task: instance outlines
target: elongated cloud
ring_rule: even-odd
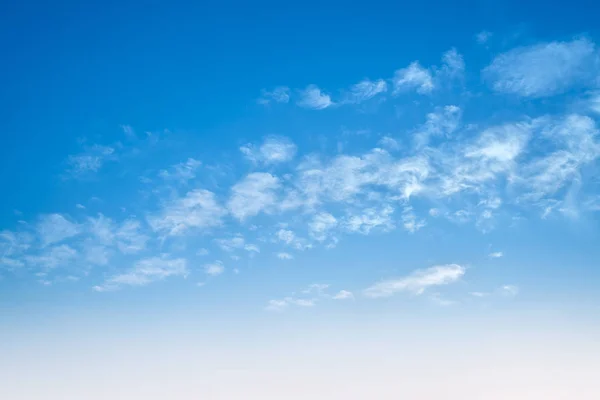
[[[450,264],[446,265],[436,266],[422,270],[418,270],[407,276],[402,278],[383,281],[376,284],[364,290],[364,295],[371,298],[388,297],[400,292],[408,292],[416,295],[420,295],[426,291],[430,287],[446,285],[456,282],[465,274],[466,270],[464,267],[457,264]]]
[[[143,259],[135,263],[133,267],[124,273],[115,275],[107,279],[103,285],[94,287],[94,290],[101,292],[115,290],[123,286],[143,286],[153,282],[162,280],[172,276],[187,276],[189,272],[187,266],[186,260],[181,258],[172,259],[165,256],[160,257],[154,257]]]
[[[517,48],[497,56],[488,67],[483,70],[483,75],[495,91],[503,93],[535,98],[550,96],[564,92],[574,86],[584,86],[596,79],[600,60],[594,44],[586,39],[578,39],[568,42],[552,42]]]

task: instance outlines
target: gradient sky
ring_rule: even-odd
[[[8,384],[0,384],[0,397],[13,399],[200,398],[219,399],[399,399],[529,399],[598,398],[600,389],[591,372],[600,368],[600,34],[594,2],[448,2],[403,4],[396,2],[206,3],[121,1],[117,2],[21,2],[1,7],[0,40],[4,55],[0,99],[0,187],[0,372]]]

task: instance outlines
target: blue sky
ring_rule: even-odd
[[[426,332],[432,325],[460,331],[487,321],[525,336],[528,320],[560,330],[581,325],[598,329],[600,237],[600,37],[593,4],[570,2],[568,9],[557,4],[475,1],[458,4],[325,3],[182,4],[155,2],[151,7],[133,2],[47,5],[19,3],[2,12],[1,34],[6,62],[2,63],[0,182],[3,188],[0,217],[0,325],[8,337],[26,348],[34,325],[44,327],[40,334],[54,337],[64,324],[84,336],[100,325],[111,339],[129,335],[134,326],[154,328],[153,340],[178,334],[164,326],[186,326],[222,346],[235,342],[246,352],[254,346],[236,337],[240,331],[279,332],[280,340],[296,340],[290,329],[323,329],[338,334],[349,325],[372,334],[384,327],[405,330],[398,317]],[[24,350],[13,357],[25,360],[29,354]],[[363,346],[364,335],[352,341]]]

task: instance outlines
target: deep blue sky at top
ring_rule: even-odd
[[[2,49],[0,105],[0,180],[3,184],[3,215],[15,208],[28,208],[27,203],[52,188],[66,155],[78,151],[80,138],[106,139],[107,143],[119,135],[118,124],[129,124],[141,130],[183,130],[204,138],[224,126],[248,118],[255,99],[261,88],[283,84],[293,87],[302,87],[315,82],[332,87],[343,87],[365,76],[385,76],[416,58],[426,65],[437,62],[441,53],[451,47],[464,48],[473,46],[473,34],[484,29],[498,33],[523,32],[536,40],[559,39],[577,32],[597,35],[600,6],[593,1],[531,2],[464,1],[456,2],[333,2],[313,1],[291,2],[199,2],[147,1],[60,2],[20,1],[3,4],[0,14],[0,45]],[[241,135],[238,128],[219,130],[219,137],[202,141],[218,146]],[[253,132],[249,122],[246,137],[259,136],[265,132]]]

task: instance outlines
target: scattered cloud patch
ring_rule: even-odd
[[[210,276],[216,276],[220,275],[225,271],[225,267],[221,261],[217,260],[217,261],[207,264],[204,265],[204,273]]]
[[[158,175],[163,179],[170,181],[176,181],[182,183],[186,183],[196,177],[196,170],[201,166],[201,162],[192,158],[188,158],[186,162],[177,164],[166,170],[161,170]]]
[[[396,95],[409,90],[415,90],[420,94],[427,94],[432,92],[434,88],[433,78],[431,73],[428,69],[424,68],[416,61],[405,68],[397,70],[392,80],[393,86],[393,94]]]
[[[78,235],[82,229],[80,225],[72,222],[61,214],[55,213],[41,216],[37,226],[37,233],[40,239],[42,246],[46,246],[51,244],[60,242],[68,238]]]
[[[300,98],[297,103],[300,107],[317,110],[321,110],[329,107],[334,105],[329,95],[323,92],[315,85],[310,85],[305,89],[300,91]]]
[[[264,89],[262,90],[261,97],[256,101],[260,104],[264,105],[268,105],[272,103],[288,103],[290,99],[290,89],[285,86],[277,86],[272,91],[268,91]]]
[[[281,260],[289,260],[293,259],[293,256],[289,253],[284,252],[280,252],[276,254],[277,258],[278,258]]]
[[[292,160],[296,153],[297,149],[296,145],[288,138],[279,136],[268,136],[259,147],[249,144],[240,147],[240,150],[248,160],[252,162],[267,165],[285,162]]]
[[[483,71],[483,76],[497,92],[533,98],[546,97],[562,93],[574,86],[584,86],[593,82],[597,77],[599,58],[595,44],[584,38],[565,42],[552,42],[523,47],[519,47],[497,56]]]
[[[379,94],[387,91],[387,84],[384,80],[380,79],[376,81],[372,81],[368,79],[364,79],[364,80],[350,87],[350,89],[345,93],[343,98],[342,103],[349,104],[359,104],[372,98]]]
[[[480,32],[475,35],[475,39],[477,43],[482,45],[487,43],[489,41],[493,34],[490,32],[485,30]]]
[[[172,200],[166,203],[160,212],[148,217],[148,222],[153,230],[163,235],[182,235],[192,230],[204,230],[220,226],[223,218],[228,212],[217,202],[215,194],[207,190],[200,189],[196,189],[189,192],[183,197]]]
[[[130,270],[122,274],[115,275],[107,279],[103,285],[95,286],[94,290],[100,292],[115,290],[123,286],[143,286],[153,282],[162,280],[173,276],[186,277],[189,272],[187,266],[186,260],[182,258],[175,258],[173,259],[166,256],[148,258],[137,261]]]
[[[436,266],[422,270],[418,270],[403,278],[387,280],[378,283],[364,290],[364,296],[372,298],[389,297],[400,292],[407,292],[416,295],[420,295],[426,291],[430,287],[446,285],[456,282],[465,274],[466,268],[457,264],[450,264],[446,265]]]
[[[346,290],[342,290],[333,296],[334,301],[335,300],[341,300],[354,299],[354,296],[352,292]]]
[[[242,221],[261,212],[269,212],[277,203],[277,190],[281,185],[278,178],[268,173],[258,172],[256,173],[251,173],[231,188],[231,196],[227,204],[228,208],[232,215]]]
[[[514,297],[519,293],[519,289],[517,286],[513,285],[503,285],[503,286],[499,288],[500,294],[506,297]]]
[[[374,208],[370,208],[362,210],[358,213],[351,214],[345,219],[344,224],[345,229],[349,232],[365,234],[369,234],[373,229],[377,228],[383,231],[388,231],[394,229],[395,225],[392,218],[392,214],[394,213],[394,208],[388,205],[386,205],[379,209]]]
[[[85,151],[79,154],[69,156],[67,160],[68,167],[67,172],[71,177],[82,177],[90,173],[97,172],[103,166],[106,161],[115,159],[114,152],[115,154],[115,149],[111,147],[99,145],[93,145]]]

